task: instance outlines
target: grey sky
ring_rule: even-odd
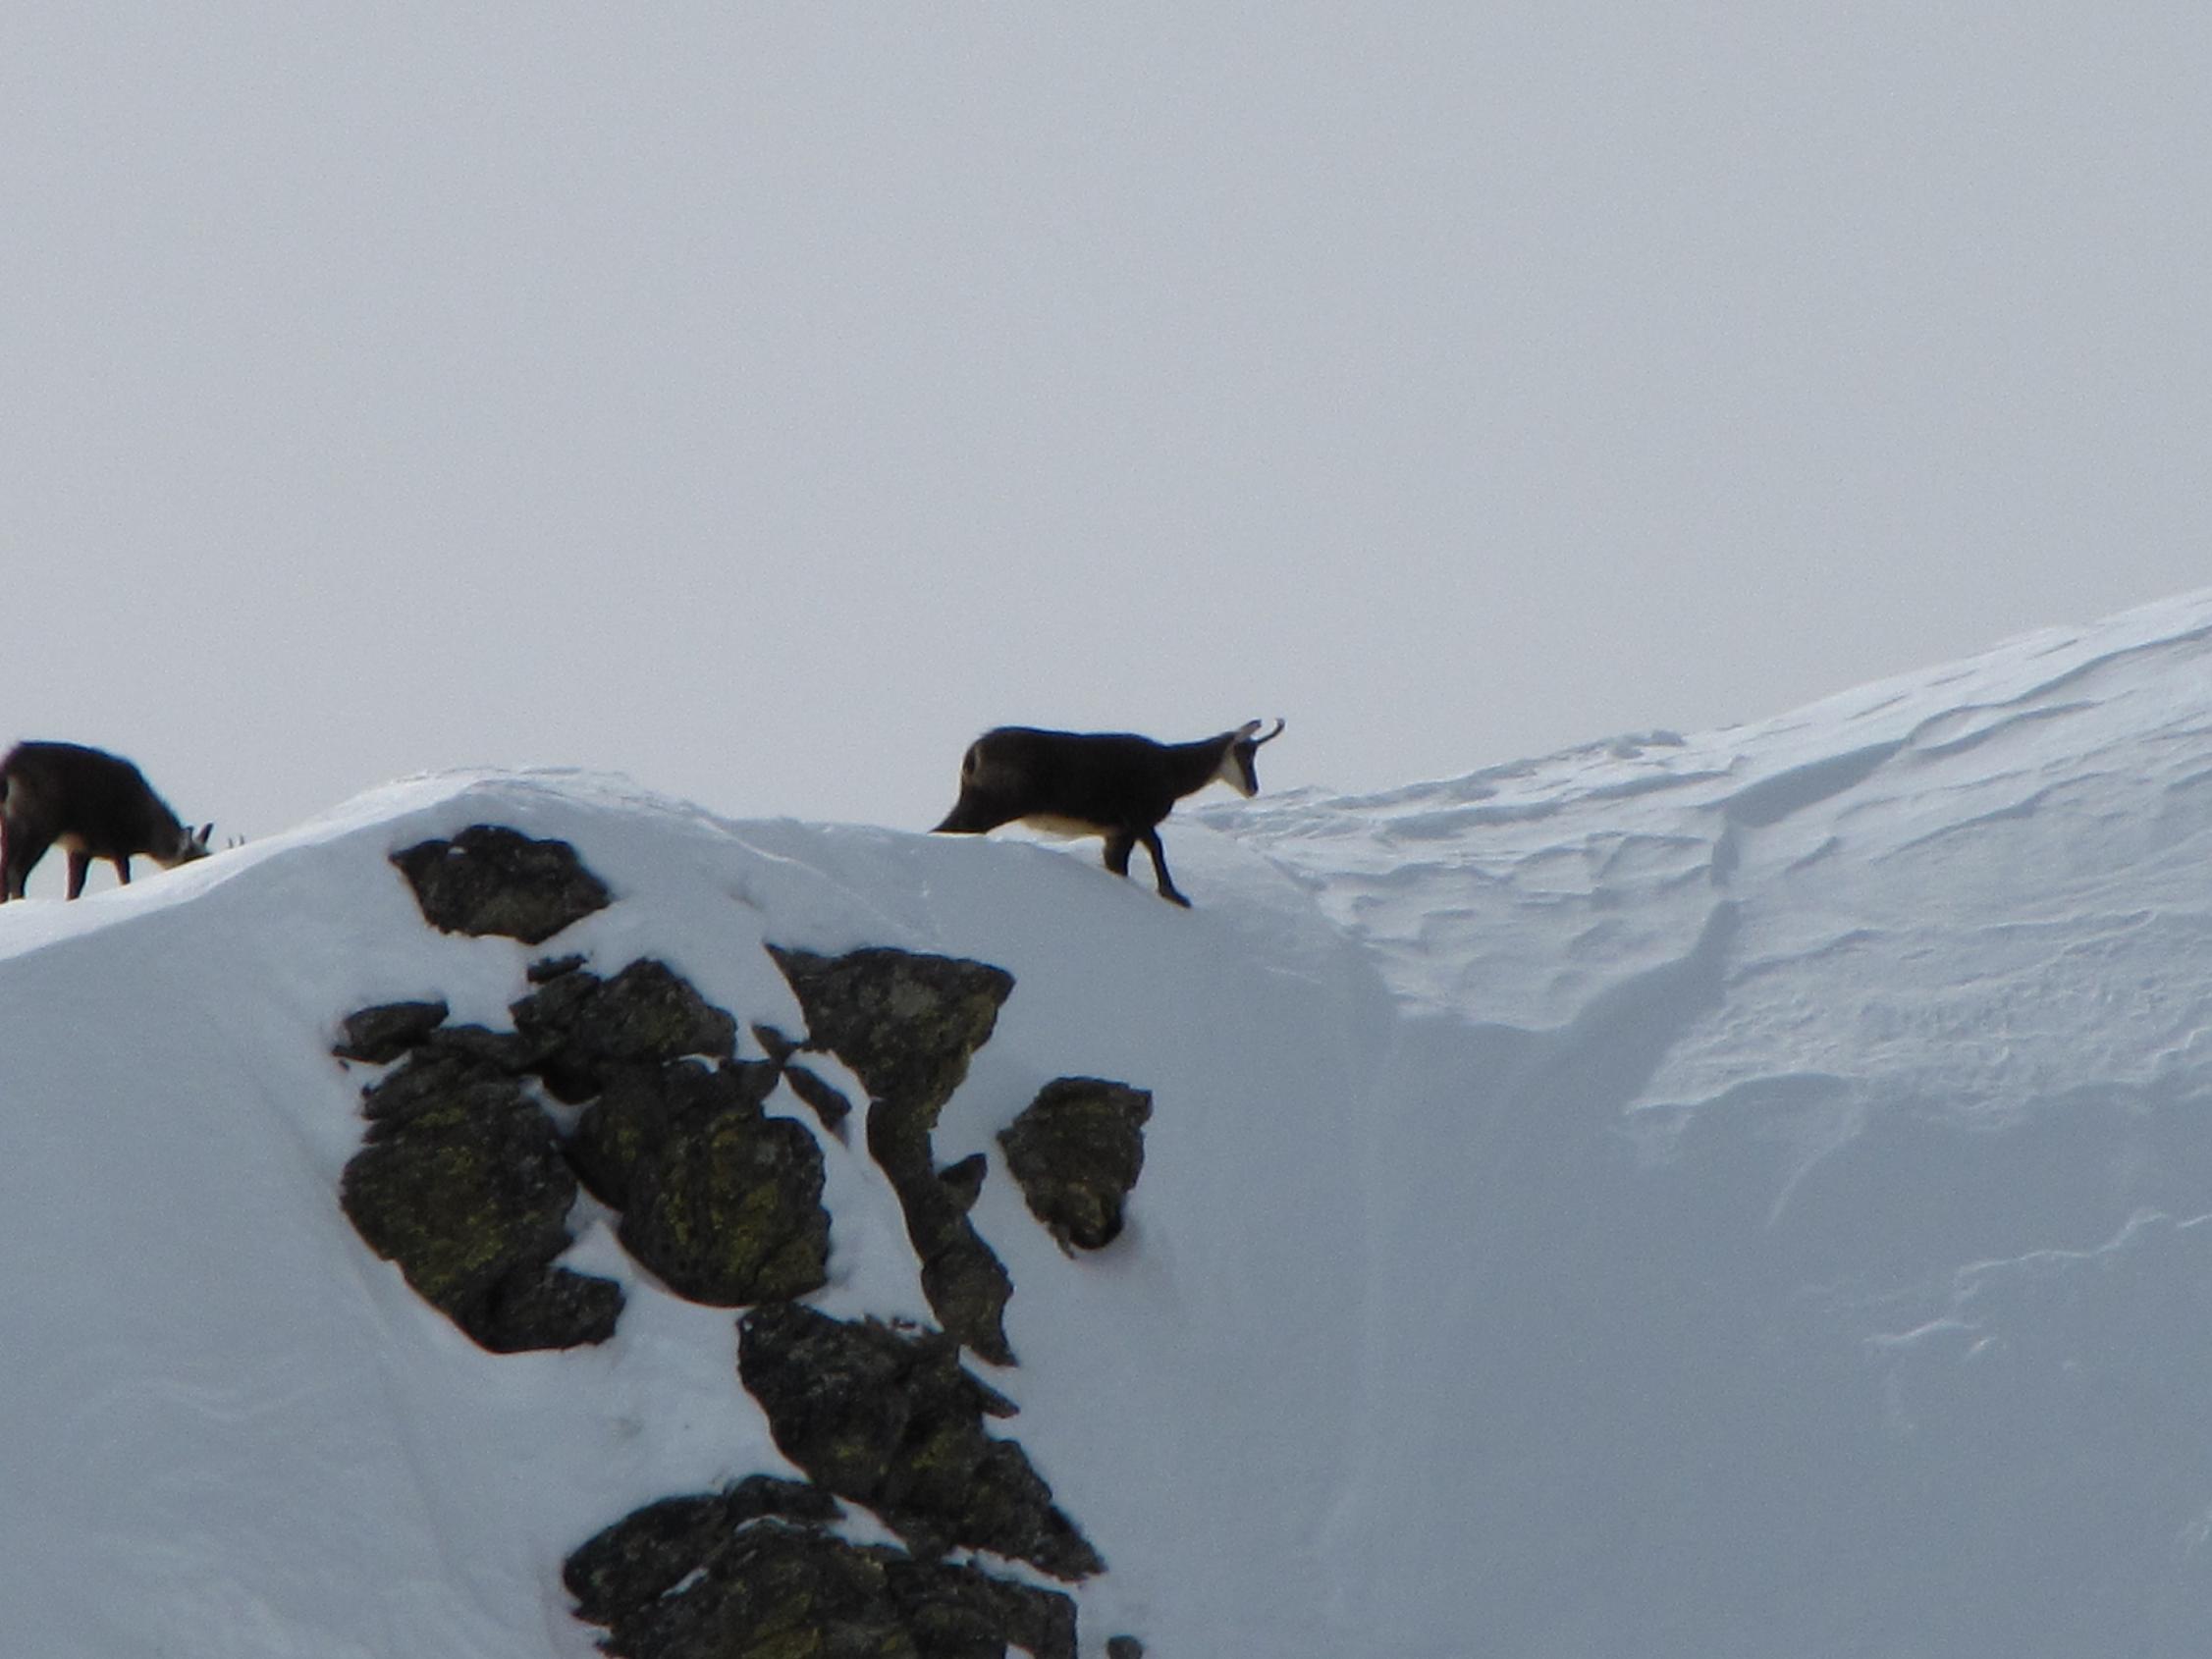
[[[978,728],[1007,721],[1200,735],[1259,715],[1289,717],[1265,780],[1371,786],[1455,773],[1633,727],[1713,725],[2202,583],[2212,518],[2212,11],[2199,4],[955,6],[17,6],[0,28],[0,445],[9,577],[0,608],[0,736],[71,736],[132,753],[185,813],[265,834],[398,773],[473,762],[605,766],[722,810],[927,825],[950,802],[959,751]]]

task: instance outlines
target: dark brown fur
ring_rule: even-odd
[[[1255,738],[1259,722],[1238,729],[1188,743],[1164,744],[1131,733],[1076,733],[1025,727],[1000,727],[985,733],[971,745],[962,763],[960,798],[933,832],[982,832],[1018,819],[1044,830],[1104,836],[1106,868],[1124,877],[1135,845],[1144,845],[1154,864],[1160,895],[1187,908],[1190,901],[1176,889],[1167,871],[1157,828],[1179,799],[1233,771],[1232,786],[1248,796],[1257,791],[1255,749],[1281,731]]]
[[[79,897],[93,858],[109,860],[127,885],[132,856],[150,856],[167,868],[206,855],[211,825],[195,832],[185,827],[130,761],[97,749],[56,741],[19,743],[0,764],[0,901],[23,897],[29,873],[57,840],[66,848],[69,863],[67,897]]]

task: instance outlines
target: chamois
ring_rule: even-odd
[[[130,761],[97,749],[60,742],[22,742],[0,762],[0,902],[23,897],[30,871],[57,840],[68,853],[67,898],[79,898],[93,858],[113,862],[121,883],[129,884],[132,856],[150,856],[167,869],[207,855],[212,824],[195,831],[183,825]]]
[[[1188,743],[1164,744],[1129,733],[1080,733],[1005,726],[986,732],[969,747],[961,767],[959,800],[932,832],[979,833],[1016,820],[1049,833],[1103,836],[1105,868],[1126,878],[1132,849],[1141,842],[1151,857],[1160,896],[1187,908],[1190,904],[1169,877],[1157,828],[1178,800],[1219,780],[1248,798],[1257,792],[1256,749],[1280,734],[1285,723],[1278,718],[1273,730],[1261,737],[1257,719],[1232,731]]]

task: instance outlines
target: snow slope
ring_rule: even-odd
[[[760,943],[946,950],[1007,967],[1017,986],[938,1135],[940,1155],[994,1159],[975,1222],[1012,1271],[1013,1432],[1111,1566],[1080,1594],[1088,1653],[1126,1630],[1162,1657],[2201,1656],[2212,1634],[2212,1002],[2201,990],[2212,932],[2212,592],[1713,734],[1646,736],[1362,799],[1280,797],[1178,817],[1166,833],[1189,914],[1054,848],[787,822],[730,823],[600,777],[542,773],[419,778],[370,794],[300,830],[127,889],[0,907],[0,1613],[10,1651],[54,1655],[579,1657],[594,1633],[568,1618],[558,1569],[575,1543],[648,1499],[783,1466],[735,1377],[732,1321],[645,1282],[586,1204],[574,1264],[623,1279],[630,1306],[604,1349],[513,1357],[480,1353],[358,1243],[336,1204],[365,1078],[328,1056],[337,1017],[368,1002],[441,992],[459,1018],[500,1023],[537,950],[429,932],[386,853],[486,819],[571,840],[620,898],[557,940],[605,969],[658,954],[745,1021],[803,1024]],[[993,1137],[1049,1077],[1118,1077],[1156,1094],[1128,1232],[1098,1257],[1065,1258],[1020,1206]],[[834,1312],[923,1312],[894,1200],[863,1153],[828,1140]]]

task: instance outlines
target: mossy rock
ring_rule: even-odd
[[[1009,1643],[1038,1659],[1075,1659],[1078,1651],[1076,1606],[1067,1595],[1000,1578],[968,1565],[893,1557],[886,1561],[886,1588],[901,1614],[923,1659],[1002,1659]]]
[[[1049,1083],[998,1139],[1030,1211],[1063,1244],[1093,1251],[1112,1241],[1122,1230],[1124,1203],[1144,1167],[1143,1129],[1153,1110],[1151,1094],[1116,1082],[1070,1076]]]
[[[394,1002],[367,1007],[344,1017],[344,1038],[332,1050],[338,1057],[372,1064],[388,1064],[427,1039],[449,1017],[449,1005],[442,999]]]
[[[736,1019],[711,1004],[686,981],[658,959],[640,958],[606,980],[577,968],[561,974],[510,1007],[517,1034],[540,1052],[532,1067],[556,1097],[571,1103],[591,1098],[623,1067],[661,1064],[689,1056],[728,1059],[734,1054]]]
[[[807,1048],[828,1050],[846,1065],[869,1093],[866,1144],[899,1198],[932,1309],[946,1330],[987,1360],[1003,1365],[1014,1362],[1002,1325],[1011,1284],[1001,1264],[968,1220],[961,1183],[942,1180],[931,1138],[940,1113],[967,1073],[972,1054],[988,1040],[1014,981],[1003,969],[970,960],[873,947],[835,957],[771,945],[770,952],[793,990],[808,1023]]]
[[[885,1552],[855,1546],[829,1532],[766,1518],[724,1529],[710,1527],[690,1540],[697,1558],[672,1587],[646,1601],[627,1601],[587,1616],[609,1630],[600,1647],[620,1659],[925,1659],[889,1591]]]
[[[564,1582],[577,1603],[577,1615],[588,1622],[609,1625],[666,1596],[687,1577],[701,1570],[741,1525],[773,1516],[823,1526],[839,1520],[841,1512],[832,1495],[808,1483],[754,1474],[720,1492],[667,1499],[638,1510],[579,1547],[564,1565]]]
[[[760,1103],[775,1086],[776,1068],[763,1062],[726,1062],[714,1067],[687,1059],[659,1067],[621,1067],[580,1117],[568,1147],[570,1160],[592,1193],[622,1212],[620,1235],[627,1250],[676,1294],[705,1304],[733,1307],[806,1294],[826,1283],[830,1218],[821,1202],[825,1171],[820,1149],[803,1125],[765,1114]]]
[[[442,931],[473,936],[502,935],[535,945],[613,901],[608,887],[582,864],[572,844],[557,839],[535,839],[507,827],[476,824],[448,840],[430,839],[391,854],[392,861],[411,884],[425,919]]]
[[[1012,1416],[1011,1404],[960,1366],[958,1345],[943,1332],[902,1333],[874,1320],[844,1322],[798,1303],[758,1306],[740,1320],[739,1373],[746,1387],[762,1405],[779,1449],[822,1487],[873,1509],[919,1554],[937,1556],[958,1546],[989,1551],[1075,1580],[1104,1570],[1102,1562],[1071,1521],[1052,1504],[1051,1490],[1016,1443],[986,1434],[983,1418]]]
[[[830,1219],[820,1201],[825,1177],[821,1153],[811,1135],[796,1122],[733,1108],[681,1126],[655,1155],[642,1160],[620,1230],[624,1245],[677,1294],[697,1302],[731,1307],[807,1294],[826,1284]]]
[[[430,1084],[407,1078],[406,1108],[372,1123],[366,1145],[348,1164],[340,1185],[343,1208],[371,1250],[398,1264],[410,1285],[484,1347],[497,1352],[566,1347],[605,1340],[612,1333],[623,1300],[617,1284],[555,1267],[553,1260],[572,1243],[566,1222],[577,1189],[551,1122],[512,1080],[483,1076],[459,1061],[434,1067]]]
[[[820,1489],[756,1475],[727,1492],[671,1499],[645,1507],[593,1538],[570,1556],[563,1574],[581,1620],[607,1628],[602,1649],[620,1659],[1001,1659],[1011,1646],[1042,1659],[1077,1659],[1077,1612],[1067,1595],[995,1576],[974,1566],[921,1560],[890,1546],[852,1544],[827,1529],[840,1512]]]
[[[847,1138],[846,1122],[851,1112],[851,1103],[843,1094],[807,1067],[793,1064],[786,1066],[782,1075],[798,1098],[810,1108],[824,1127],[843,1143]]]
[[[832,1051],[854,1073],[871,1097],[871,1137],[878,1117],[896,1118],[902,1131],[928,1134],[943,1106],[966,1075],[971,1055],[991,1037],[998,1011],[1013,988],[1013,978],[1003,970],[978,961],[873,947],[835,957],[771,945],[770,953],[797,995],[808,1024],[807,1046]]]

